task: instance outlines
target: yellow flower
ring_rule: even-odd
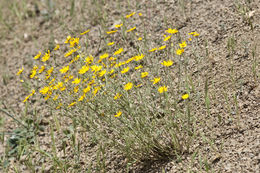
[[[79,101],[83,101],[86,95],[84,94],[77,100]]]
[[[114,97],[115,100],[119,99],[122,95],[123,94],[117,93]]]
[[[65,73],[69,70],[69,66],[64,66],[61,70],[60,68],[60,73],[64,74]]]
[[[71,107],[75,105],[76,103],[77,102],[72,102],[72,103],[67,106],[70,107]]]
[[[79,89],[79,86],[77,86],[73,88],[74,93],[77,93]]]
[[[130,69],[130,67],[128,67],[124,68],[121,72],[122,74],[127,73]]]
[[[107,53],[103,53],[105,54],[100,55],[99,59],[102,60],[109,57],[109,54]]]
[[[186,41],[183,41],[183,42],[179,44],[180,48],[183,48],[187,46]]]
[[[177,55],[181,55],[184,51],[184,49],[177,49],[176,52]]]
[[[167,60],[169,61],[163,61],[161,64],[164,66],[168,67],[172,65],[173,63],[173,61],[171,60]]]
[[[153,82],[153,86],[154,85],[160,81],[161,80],[159,76],[158,78],[155,78],[151,80]]]
[[[195,37],[199,36],[200,34],[196,32],[192,32],[187,34],[192,35]]]
[[[78,73],[80,74],[84,74],[85,73],[89,70],[89,66],[84,65],[83,67],[82,65],[82,67],[79,71]]]
[[[62,103],[58,103],[60,104],[56,107],[56,109],[60,109],[62,105]]]
[[[72,38],[70,41],[70,47],[74,47],[79,44],[79,38]]]
[[[54,49],[54,51],[59,50],[60,49],[60,45],[58,43]]]
[[[78,50],[74,48],[74,49],[69,50],[64,56],[65,57],[67,57],[71,55]]]
[[[115,73],[113,72],[116,70],[113,69],[111,70],[110,70],[109,74]]]
[[[154,49],[150,49],[149,52],[153,52],[157,50],[159,48],[152,48]]]
[[[185,94],[183,95],[182,96],[183,101],[184,100],[189,98],[189,94]]]
[[[143,67],[144,66],[140,65],[136,67],[135,66],[135,70],[137,70],[143,68]]]
[[[80,78],[75,78],[74,81],[71,82],[74,84],[78,84],[82,81],[81,80]]]
[[[192,35],[195,37],[199,36],[200,34],[196,32]]]
[[[142,79],[143,78],[147,77],[149,73],[147,72],[142,72],[141,75]]]
[[[40,89],[40,91],[39,92],[44,95],[48,93],[50,89],[50,87],[46,86],[44,88]]]
[[[137,61],[142,60],[145,55],[141,54],[142,55],[138,55],[134,57],[135,61]]]
[[[94,59],[92,55],[88,56],[87,59],[86,57],[84,62],[88,64],[91,64],[92,63]]]
[[[65,43],[64,41],[65,44],[69,43],[70,39],[71,41],[71,36],[67,36]]]
[[[143,84],[139,84],[134,86],[137,88],[143,86],[141,85]]]
[[[55,80],[55,78],[53,78],[49,83],[50,86]]]
[[[120,110],[119,113],[118,111],[116,115],[113,115],[116,117],[120,117],[122,113]]]
[[[110,34],[117,32],[119,30],[111,30],[113,31],[108,31],[105,33]]]
[[[192,38],[189,38],[189,41],[192,41]]]
[[[24,70],[24,67],[23,67],[20,69],[19,70],[16,74],[16,75],[20,75]]]
[[[124,51],[124,50],[125,49],[122,48],[118,49],[115,53],[114,51],[114,55],[117,55]]]
[[[124,86],[124,90],[128,91],[129,90],[133,87],[133,83],[130,82],[125,85]]]
[[[166,45],[159,47],[158,50],[162,50],[166,48]]]
[[[165,31],[169,33],[171,34],[174,34],[178,32],[179,31],[175,29],[167,28],[169,29]]]
[[[167,41],[173,36],[171,35],[170,35],[166,37],[166,35],[164,35],[164,40],[162,41]]]
[[[81,33],[80,34],[80,35],[84,35],[88,33],[90,30],[89,29],[85,31]]]
[[[92,71],[96,72],[95,73],[101,70],[102,68],[102,66],[92,65],[94,66],[91,66]]]
[[[45,61],[49,60],[50,56],[50,51],[49,49],[47,53],[45,53],[45,54],[42,58],[42,62],[47,62]]]
[[[119,24],[114,26],[117,28],[119,28],[124,24]]]
[[[95,87],[93,92],[92,92],[94,96],[98,93],[97,92],[101,89],[100,85],[99,87]]]
[[[38,53],[34,58],[35,60],[40,58],[41,54],[40,50]]]
[[[125,18],[129,18],[135,14],[135,12],[133,12],[130,14],[125,16]]]
[[[139,36],[138,41],[141,41],[142,39],[142,37],[140,37]]]
[[[125,32],[130,32],[136,29],[136,27],[132,27],[134,28],[131,28]]]
[[[91,86],[89,85],[88,87],[83,89],[83,93],[86,93],[90,91],[91,90]]]
[[[37,72],[37,71],[33,69],[31,72],[30,78],[34,78]]]
[[[105,75],[106,74],[106,70],[102,70],[99,74],[99,77],[101,77]]]
[[[57,100],[59,95],[55,95],[53,99],[55,102]]]
[[[138,13],[139,16],[142,16],[142,13]]]
[[[110,46],[114,44],[114,42],[110,42],[106,45]]]
[[[46,66],[41,66],[40,70],[37,72],[40,74],[44,71],[45,67]]]
[[[158,88],[158,92],[161,93],[167,92],[167,88],[169,87],[163,86],[162,86]]]

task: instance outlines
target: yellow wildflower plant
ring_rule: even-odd
[[[69,66],[65,66],[61,69],[60,70],[61,75],[62,74],[66,73],[69,69]]]
[[[143,78],[147,77],[149,73],[147,72],[142,72],[141,74],[141,78]]]
[[[179,30],[175,29],[168,28],[168,30],[164,31],[170,34],[174,34],[178,32],[178,31]]]
[[[36,60],[40,58],[41,54],[40,50],[38,53],[34,58]]]
[[[121,72],[122,74],[127,73],[130,69],[130,67],[128,67],[124,68]]]
[[[118,49],[115,53],[114,51],[114,55],[117,55],[123,52],[124,50],[125,49],[122,48]]]
[[[126,19],[127,17],[127,19],[134,15],[136,12],[132,12],[131,14],[125,16]]]
[[[136,40],[140,41],[144,38],[140,37]]]
[[[183,42],[179,44],[180,48],[185,48],[187,46],[186,41],[183,41]]]
[[[130,32],[137,29],[135,28],[137,27],[132,27],[134,28],[131,28],[125,32]]]
[[[133,83],[130,82],[124,85],[124,90],[128,91],[129,90],[133,87]]]
[[[169,61],[163,61],[161,64],[164,66],[168,67],[173,65],[173,61],[171,60],[167,60]]]
[[[158,88],[158,92],[161,93],[167,92],[168,87],[164,86],[162,86]]]
[[[15,74],[19,76],[24,70],[24,67],[23,66],[20,70],[19,68],[19,71]]]
[[[90,30],[91,29],[89,29],[81,33],[80,34],[80,35],[84,35],[88,33]]]
[[[153,85],[154,85],[159,82],[160,82],[161,78],[160,80],[160,77],[156,77],[158,78],[155,77],[155,78],[151,80],[152,83],[153,81]]]
[[[116,113],[117,114],[113,116],[117,117],[120,117],[122,114],[122,112],[120,111]]]
[[[177,55],[181,55],[184,51],[184,49],[177,49],[176,52]]]
[[[142,13],[138,13],[139,17],[140,16],[144,15]]]

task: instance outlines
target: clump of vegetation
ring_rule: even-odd
[[[93,32],[90,27],[86,31],[74,36],[68,36],[64,42],[59,44],[52,50],[48,50],[44,53],[39,52],[34,58],[35,64],[28,74],[21,68],[17,73],[22,83],[32,86],[32,90],[23,101],[26,105],[34,97],[44,99],[50,111],[58,111],[64,116],[71,118],[73,122],[86,130],[100,145],[115,149],[126,157],[129,162],[147,159],[157,160],[170,158],[189,151],[190,146],[195,136],[193,124],[194,119],[190,109],[190,104],[192,85],[187,80],[189,75],[187,67],[189,60],[185,54],[185,50],[196,45],[199,34],[195,32],[183,34],[176,29],[168,28],[159,40],[156,45],[150,45],[146,30],[141,26],[137,27],[131,24],[136,20],[144,21],[142,13],[134,12],[123,17],[121,23],[114,25],[112,29],[107,31],[101,31],[99,48],[96,52],[89,46],[91,44],[87,37]],[[171,71],[178,71],[179,75],[176,82],[176,78]]]

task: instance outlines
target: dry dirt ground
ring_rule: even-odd
[[[39,1],[36,9],[33,1],[24,4],[26,8],[10,6],[16,1],[12,0],[9,2],[2,2],[1,12],[2,19],[0,27],[0,75],[0,107],[6,109],[18,118],[25,119],[25,107],[22,101],[28,92],[22,88],[15,74],[22,65],[28,68],[32,66],[32,57],[40,50],[45,50],[52,46],[53,42],[62,43],[68,34],[81,32],[88,28],[97,28],[101,24],[98,12],[103,14],[104,9],[108,15],[109,24],[113,24],[118,17],[133,11],[142,12],[147,25],[150,31],[159,35],[169,27],[178,29],[182,33],[196,31],[200,34],[198,42],[200,56],[204,58],[200,67],[191,67],[194,72],[194,77],[203,81],[207,75],[209,82],[209,91],[213,93],[209,115],[203,105],[196,110],[195,115],[205,123],[199,130],[206,137],[196,142],[191,154],[183,155],[181,160],[174,158],[166,162],[151,163],[147,162],[131,165],[130,172],[242,172],[259,172],[260,166],[260,73],[259,63],[260,43],[260,4],[258,0],[196,0],[192,1],[182,0],[121,1],[117,2],[107,1],[107,4],[102,6],[102,10],[98,10],[93,2],[86,1],[86,5],[82,6],[84,1],[76,1],[74,14],[70,17],[71,9],[71,1]],[[43,150],[51,149],[48,121],[53,119],[41,104],[31,102],[29,106],[27,116],[31,116],[33,120],[38,118],[32,116],[34,107],[41,107],[38,111],[39,121],[46,129],[39,134],[39,141]],[[1,123],[1,134],[5,133],[0,144],[0,155],[4,156],[6,142],[13,132],[20,125],[0,111]],[[25,158],[18,159],[1,157],[0,171],[14,172],[14,165],[20,168],[20,172],[31,172],[32,168],[24,162]],[[109,153],[106,172],[127,172],[125,160],[120,156]],[[83,172],[95,162],[97,158],[93,156],[98,149],[83,141],[82,142],[87,152],[88,158],[82,158],[81,165],[82,169],[77,168],[77,170]],[[53,172],[52,162],[39,160],[39,152],[32,154],[34,169],[37,173],[44,164],[45,172]],[[4,169],[4,158],[10,161],[9,169]],[[57,139],[62,138],[62,135],[56,134]],[[229,43],[233,43],[233,54],[231,48]],[[47,2],[55,2],[48,7]],[[252,70],[255,62],[255,75]],[[53,16],[48,15],[50,8]],[[217,121],[220,116],[222,121]],[[74,172],[71,168],[69,172]]]

